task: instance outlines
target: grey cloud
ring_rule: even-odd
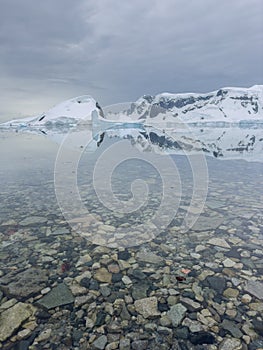
[[[34,0],[1,0],[0,11],[0,72],[7,84],[0,84],[2,110],[11,111],[24,107],[26,113],[34,113],[33,108],[28,108],[25,100],[34,97],[34,109],[39,104],[39,108],[49,108],[48,103],[86,93],[91,94],[103,104],[132,100],[146,93],[193,91],[207,91],[228,85],[247,86],[262,82],[263,73],[262,69],[263,51],[261,44],[263,40],[263,4],[261,0],[187,0],[165,0],[159,1],[134,0],[130,2],[118,0],[80,0],[76,1],[64,0],[38,2]],[[17,97],[17,107],[9,107],[9,100]]]

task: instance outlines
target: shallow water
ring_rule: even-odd
[[[119,248],[128,247],[133,254],[133,259],[142,250],[151,251],[168,261],[167,265],[173,273],[182,267],[186,267],[200,275],[205,270],[211,269],[215,273],[226,277],[230,286],[234,288],[233,278],[239,279],[244,285],[250,278],[262,282],[263,262],[262,244],[263,240],[263,193],[263,162],[240,159],[228,160],[204,155],[194,158],[180,154],[165,154],[162,149],[161,156],[149,149],[147,154],[151,154],[150,160],[157,163],[157,169],[145,161],[144,153],[137,150],[137,158],[127,156],[114,170],[111,183],[117,206],[121,200],[123,207],[113,210],[105,204],[110,193],[101,201],[94,191],[102,189],[94,186],[94,168],[108,149],[115,150],[114,145],[121,150],[133,143],[126,133],[125,138],[105,136],[95,152],[83,149],[78,166],[70,174],[65,171],[60,178],[64,179],[63,183],[54,182],[57,162],[61,161],[61,169],[71,169],[63,157],[58,161],[59,145],[50,140],[46,136],[16,133],[1,133],[0,138],[0,158],[1,162],[0,177],[1,186],[0,201],[0,274],[4,277],[13,271],[19,272],[34,267],[47,270],[51,279],[42,285],[51,287],[64,280],[69,284],[81,273],[89,269],[90,265],[75,265],[84,252],[91,254],[93,263],[99,263],[98,267],[106,265],[100,260],[117,261],[114,257]],[[163,182],[166,175],[168,180],[165,184],[167,192],[167,202],[163,207],[169,211],[173,205],[174,215],[155,227],[139,226],[152,220],[162,202],[163,190]],[[124,211],[126,201],[134,199],[130,184],[137,179],[142,179],[148,186],[148,196],[143,192],[147,187],[138,187],[139,197],[146,200],[141,203],[135,201],[136,210]],[[10,293],[3,288],[4,294],[2,303],[12,297],[25,302],[35,302],[34,298],[38,298],[39,291],[22,297],[17,293]],[[72,180],[77,182],[81,201],[86,211],[79,214],[74,193],[65,188]],[[104,163],[105,171],[100,170],[98,186],[102,186],[102,182],[108,180],[108,163]],[[240,305],[243,321],[235,321],[238,328],[251,317],[245,314],[251,310]],[[105,254],[92,256],[95,245],[106,246]],[[62,191],[67,201],[66,206],[62,208],[55,195]],[[141,269],[152,275],[151,264],[146,258]],[[166,164],[161,158],[171,158],[178,176]],[[49,321],[41,320],[36,327],[37,334],[43,330]],[[226,257],[233,258],[232,272],[223,264]],[[188,212],[190,213],[191,225],[183,231],[183,223]],[[60,270],[64,260],[69,262],[71,268],[68,273]],[[216,237],[226,241],[227,246],[214,243],[210,240]],[[57,348],[78,348],[78,341],[73,339],[71,345]],[[71,328],[81,330],[85,336],[85,327],[76,323]],[[111,152],[106,156],[110,162],[114,162],[115,153]],[[194,171],[198,172],[197,184],[194,184],[193,162],[195,162]],[[10,338],[3,339],[3,345],[10,349]],[[130,266],[141,267],[136,259],[129,262]],[[197,195],[194,203],[190,204],[194,191]],[[165,283],[161,281],[157,288],[166,288]],[[216,302],[220,303],[225,300],[217,295]],[[254,310],[253,318],[259,317],[259,313]],[[216,328],[205,328],[216,334]],[[259,303],[257,296],[253,295],[253,301]],[[87,334],[97,334],[95,328]],[[240,288],[238,292],[241,297],[244,290]],[[169,289],[174,282],[171,278],[171,283],[167,283]],[[122,332],[124,336],[128,331],[124,327]],[[74,156],[70,147],[67,153]],[[223,338],[228,337],[226,333],[221,332]],[[207,177],[207,181],[203,182],[202,175]],[[58,334],[54,342],[59,342]],[[165,277],[159,272],[161,280]],[[69,219],[75,222],[69,224]],[[15,336],[18,331],[11,333]],[[14,337],[13,342],[19,341]],[[68,210],[70,215],[64,214]]]

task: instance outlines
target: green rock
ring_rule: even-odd
[[[69,304],[74,302],[74,297],[69,288],[63,283],[62,283],[55,287],[47,294],[41,299],[37,301],[37,305],[43,307],[43,308],[48,310],[56,307]]]

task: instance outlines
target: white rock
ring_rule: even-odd
[[[207,243],[212,245],[221,247],[230,249],[231,248],[229,244],[227,243],[225,239],[221,238],[213,237],[215,238],[211,238]]]
[[[234,267],[235,263],[234,261],[229,258],[226,258],[223,262],[224,267],[230,268]]]

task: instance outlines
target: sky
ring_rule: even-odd
[[[225,86],[249,87],[255,84],[263,84],[263,0],[129,0],[47,0],[43,1],[29,0],[0,0],[0,117],[2,121],[13,118],[40,114],[63,100],[86,94],[93,96],[102,106],[123,102],[134,101],[144,94],[155,94],[163,92],[209,92]]]

